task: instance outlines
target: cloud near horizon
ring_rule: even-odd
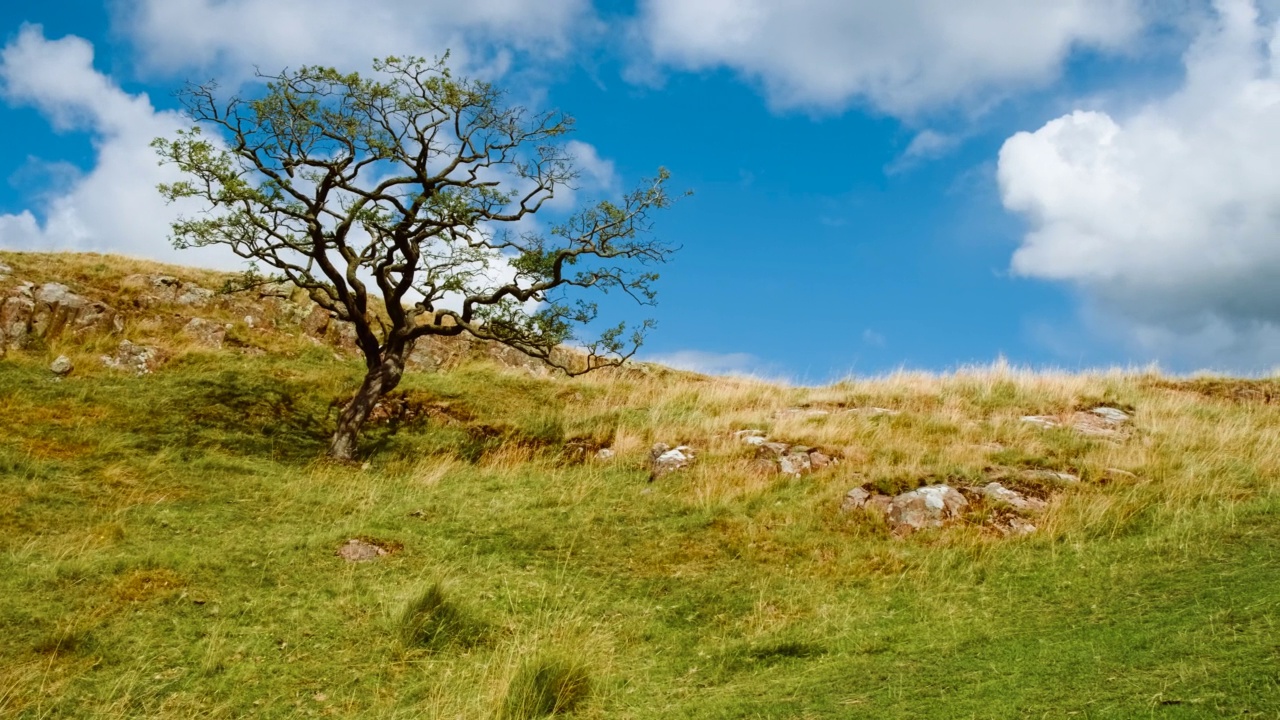
[[[1266,27],[1252,1],[1217,0],[1215,22],[1205,28],[1185,56],[1186,83],[1174,93],[1121,118],[1096,110],[1078,110],[1008,139],[999,155],[998,178],[1005,208],[1025,218],[1029,229],[1012,258],[1012,269],[1017,275],[1071,283],[1083,290],[1094,325],[1118,325],[1111,334],[1125,338],[1135,351],[1192,362],[1255,369],[1273,364],[1280,327],[1280,194],[1280,142],[1280,24]]]

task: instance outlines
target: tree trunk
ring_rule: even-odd
[[[387,350],[381,363],[368,371],[360,388],[355,395],[344,407],[339,416],[336,430],[331,440],[328,455],[337,460],[350,461],[355,459],[359,433],[377,402],[400,383],[408,350],[395,351]]]

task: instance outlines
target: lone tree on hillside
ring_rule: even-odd
[[[620,363],[635,353],[650,322],[628,335],[624,324],[606,330],[590,343],[576,337],[573,330],[596,320],[596,304],[569,296],[576,289],[621,290],[642,303],[653,302],[651,263],[665,261],[672,249],[649,237],[651,212],[669,205],[665,170],[617,202],[599,202],[541,233],[526,222],[560,191],[571,190],[578,175],[573,158],[559,142],[572,129],[573,119],[559,112],[537,113],[504,103],[503,93],[487,83],[453,76],[443,60],[392,57],[375,62],[371,78],[315,66],[263,76],[266,91],[258,97],[219,99],[215,83],[189,86],[178,95],[194,126],[172,138],[157,138],[153,144],[163,163],[177,165],[186,179],[158,187],[167,200],[195,199],[206,211],[173,223],[173,243],[178,247],[225,245],[240,256],[270,267],[307,292],[312,302],[352,325],[368,370],[359,389],[342,410],[328,452],[334,459],[354,459],[359,431],[379,399],[398,385],[416,340],[429,335],[469,335],[502,343],[572,374]],[[554,352],[570,340],[584,345],[585,354]]]

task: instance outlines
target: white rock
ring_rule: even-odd
[[[684,469],[693,462],[695,454],[689,446],[679,446],[674,449],[664,443],[658,443],[653,446],[650,453],[651,461],[651,481],[670,473]]]
[[[74,366],[70,359],[64,355],[60,355],[51,363],[50,368],[51,372],[57,376],[62,377],[69,375],[73,371]]]
[[[600,448],[595,455],[597,460],[606,461],[612,460],[616,457],[616,453],[610,448]]]

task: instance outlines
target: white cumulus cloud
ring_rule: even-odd
[[[1258,367],[1260,347],[1274,347],[1280,320],[1280,119],[1280,25],[1266,26],[1250,0],[1217,0],[1216,15],[1185,55],[1186,79],[1179,91],[1121,118],[1096,110],[1079,110],[1007,140],[999,156],[998,177],[1005,207],[1025,218],[1030,228],[1011,261],[1015,274],[1071,282],[1082,288],[1095,311],[1110,312],[1129,325],[1129,343],[1140,349],[1237,367]]]
[[[229,267],[239,264],[230,254],[211,250],[176,251],[168,242],[169,226],[182,207],[167,205],[156,190],[157,183],[176,180],[171,169],[161,168],[149,144],[156,136],[169,135],[188,124],[176,113],[156,110],[145,94],[131,95],[93,68],[93,46],[79,37],[48,40],[39,26],[25,26],[14,40],[0,52],[0,97],[11,104],[35,106],[60,131],[86,131],[92,136],[96,159],[95,167],[83,174],[61,173],[66,185],[44,193],[35,212],[0,215],[0,246],[12,249],[40,251],[63,250],[113,252],[206,266]]]
[[[880,0],[642,0],[638,28],[655,62],[682,69],[730,68],[761,83],[775,107],[841,108],[858,99],[892,114],[907,115],[957,102],[980,101],[1013,88],[1052,81],[1074,47],[1117,50],[1144,27],[1139,0],[896,0],[887,3]]]

